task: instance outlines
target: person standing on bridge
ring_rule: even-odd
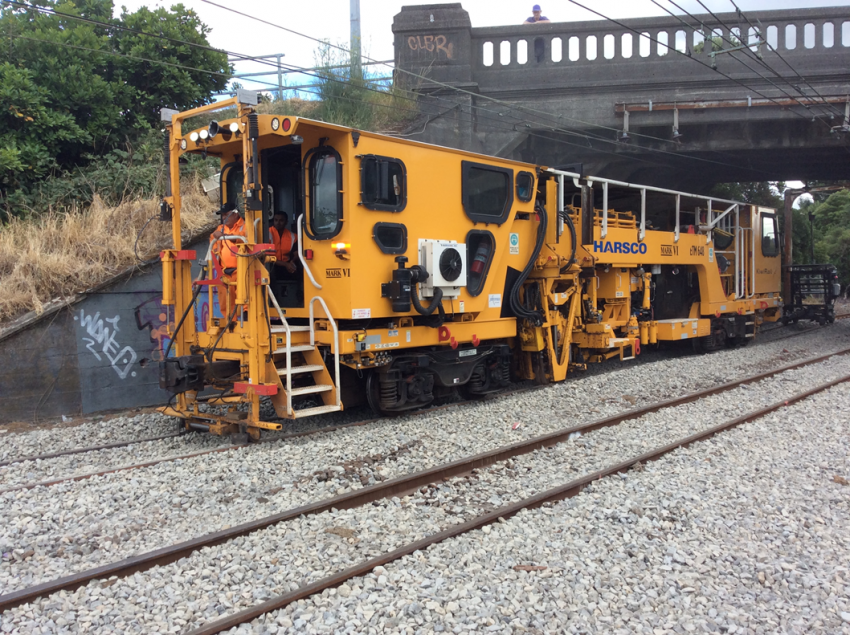
[[[542,11],[540,5],[535,4],[532,11],[533,15],[525,20],[523,24],[533,24],[550,23],[550,20],[546,17],[542,15]]]

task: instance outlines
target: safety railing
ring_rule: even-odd
[[[327,305],[321,296],[315,296],[310,300],[309,307],[309,319],[310,339],[311,345],[315,347],[315,330],[314,303],[318,301],[320,303],[333,332],[334,352],[335,386],[336,406],[341,408],[340,379],[340,368],[339,364],[340,350],[340,345],[338,328]]]
[[[642,64],[650,60],[675,59],[688,63],[677,51],[693,57],[703,57],[709,64],[725,52],[747,48],[763,56],[777,52],[787,58],[811,52],[834,51],[850,47],[850,11],[846,7],[754,12],[747,13],[745,21],[733,13],[707,15],[619,20],[620,25],[607,21],[553,23],[545,25],[471,28],[476,69],[495,70],[512,67],[520,68],[541,64],[549,65],[594,64],[609,62]]]

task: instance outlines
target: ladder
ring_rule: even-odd
[[[272,290],[268,289],[269,296],[281,322],[281,325],[269,325],[274,343],[273,355],[284,355],[282,362],[274,362],[280,384],[281,392],[271,398],[279,416],[292,419],[308,417],[342,410],[340,391],[339,342],[338,328],[323,298],[314,295],[309,304],[309,325],[305,326],[290,325]],[[334,377],[331,377],[316,344],[314,307],[316,302],[320,303],[329,323],[332,328],[334,345]],[[310,394],[319,394],[324,405],[297,410],[293,408],[293,398]],[[311,374],[314,384],[293,388],[292,383],[295,376]],[[299,355],[305,362],[293,366],[293,354]],[[282,344],[275,343],[282,338]],[[285,338],[275,337],[284,334]]]

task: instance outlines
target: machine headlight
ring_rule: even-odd
[[[180,145],[181,150],[186,150],[187,148],[187,142],[185,138],[181,140]]]
[[[230,124],[229,128],[232,133],[238,133],[239,131],[239,124],[235,122],[234,122]]]
[[[273,131],[277,131],[280,127],[280,120],[277,118],[273,118],[271,121],[271,127]]]
[[[199,137],[198,133],[196,132],[192,132],[189,137],[191,141],[196,142],[198,141]]]
[[[199,135],[202,140],[206,140],[209,136],[209,133],[207,129],[204,129],[200,131]]]

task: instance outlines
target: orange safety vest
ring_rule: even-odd
[[[274,226],[269,229],[270,236],[275,246],[275,254],[277,262],[288,262],[290,259],[290,253],[296,241],[295,235],[289,229],[284,229],[282,237]]]
[[[237,260],[238,246],[243,243],[240,241],[222,240],[215,243],[213,248],[213,252],[219,259],[222,269],[233,268],[237,267]],[[240,217],[233,227],[227,228],[225,224],[220,225],[218,229],[225,235],[231,235],[246,236],[246,232],[244,220]]]

